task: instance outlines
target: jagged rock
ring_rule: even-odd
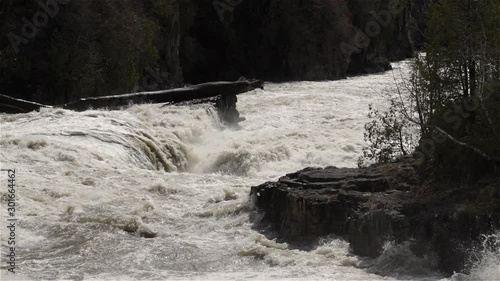
[[[411,157],[407,157],[396,163],[380,164],[358,169],[328,167],[324,168],[307,168],[301,171],[284,176],[276,182],[269,182],[251,188],[251,196],[256,210],[254,218],[255,227],[263,229],[267,226],[282,239],[289,243],[303,246],[306,243],[312,243],[321,236],[335,234],[347,239],[350,243],[353,253],[363,256],[375,257],[381,254],[385,241],[401,242],[410,241],[412,250],[416,255],[435,254],[439,257],[439,269],[448,273],[463,271],[468,257],[468,251],[478,240],[481,234],[492,232],[494,228],[500,226],[500,213],[482,214],[474,214],[464,208],[464,197],[469,196],[469,191],[458,189],[433,197],[417,195],[423,182],[420,178],[416,161]]]

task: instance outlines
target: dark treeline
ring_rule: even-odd
[[[389,67],[388,60],[402,59],[411,55],[413,50],[422,45],[423,13],[425,0],[240,0],[236,1],[218,0],[74,0],[5,0],[0,3],[2,10],[0,17],[0,93],[47,104],[62,104],[82,97],[118,94],[134,91],[157,90],[180,86],[186,83],[197,83],[216,80],[234,80],[241,76],[277,81],[338,79],[353,74],[381,71]]]
[[[179,34],[171,24],[178,20],[179,8],[170,1],[114,0],[35,1],[11,0],[3,3],[5,12],[1,22],[2,38],[0,57],[0,90],[6,94],[44,103],[55,104],[63,103],[81,97],[127,92],[135,88],[148,71],[154,74],[159,73],[158,68],[170,74],[168,79],[153,78],[165,84],[157,87],[166,87],[181,83],[181,71],[172,66],[178,58],[173,55],[176,51],[173,45],[181,39],[174,36]]]

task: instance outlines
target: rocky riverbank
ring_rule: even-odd
[[[256,227],[293,245],[302,246],[314,243],[317,238],[331,234],[339,235],[349,241],[353,253],[362,256],[376,257],[381,254],[385,241],[410,242],[412,251],[416,256],[433,255],[439,257],[438,268],[447,273],[467,271],[467,262],[469,258],[469,250],[477,244],[483,234],[489,233],[500,226],[500,212],[496,209],[498,205],[480,201],[491,200],[498,195],[499,182],[497,177],[486,178],[472,185],[439,187],[440,192],[432,192],[428,182],[420,171],[421,167],[412,155],[394,163],[376,164],[366,168],[309,168],[284,176],[276,182],[269,182],[251,188],[251,196],[255,206],[254,221]]]

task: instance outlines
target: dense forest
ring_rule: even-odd
[[[0,93],[46,104],[63,104],[83,97],[108,95],[173,88],[187,84],[218,80],[235,80],[242,76],[270,81],[315,80],[332,80],[352,75],[383,71],[390,68],[389,61],[412,57],[419,50],[428,55],[416,58],[412,78],[404,87],[409,96],[408,100],[392,100],[389,112],[373,112],[374,121],[367,125],[367,139],[371,146],[365,153],[364,158],[385,162],[410,153],[418,144],[409,144],[409,128],[417,127],[418,135],[431,140],[432,150],[427,158],[443,160],[439,165],[453,175],[476,178],[484,169],[491,170],[498,157],[498,91],[499,7],[497,0],[468,1],[448,0],[437,1],[421,0],[263,0],[252,1],[133,0],[9,0],[1,2],[0,32],[3,36],[0,42]],[[457,112],[470,98],[480,106],[465,114]],[[448,142],[434,142],[437,130]],[[464,170],[452,171],[455,163],[460,163]],[[460,122],[452,122],[458,113]]]
[[[72,101],[80,97],[108,95],[137,91],[164,89],[194,83],[218,80],[235,80],[242,76],[275,81],[300,80],[325,80],[342,78],[348,75],[380,71],[391,67],[387,62],[411,56],[414,49],[422,46],[425,0],[398,1],[394,0],[300,0],[219,1],[136,0],[7,0],[0,3],[3,12],[0,16],[0,93],[48,104],[59,104]],[[377,23],[372,33],[369,23]]]

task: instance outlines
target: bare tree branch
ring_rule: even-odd
[[[485,153],[479,149],[471,145],[464,142],[461,142],[439,127],[434,125],[433,130],[447,137],[448,139],[461,146],[466,147],[472,150],[486,159],[491,161],[498,162],[500,163],[500,158],[491,156]]]

